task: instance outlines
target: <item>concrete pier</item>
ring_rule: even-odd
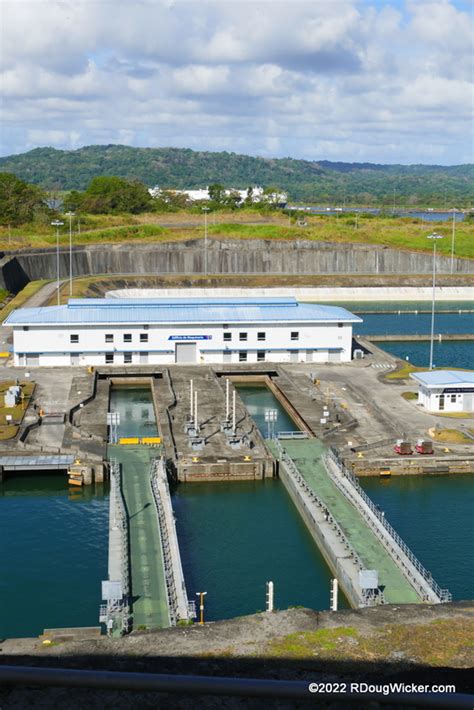
[[[226,411],[225,377],[218,378],[215,370],[205,366],[176,367],[168,367],[164,377],[153,381],[153,389],[159,429],[163,436],[166,458],[175,469],[177,480],[184,481],[252,480],[273,476],[273,458],[268,454],[259,432],[236,392],[236,430],[237,446],[232,446],[232,439],[223,432],[221,427]],[[190,384],[193,380],[193,392],[198,394],[198,415],[199,435],[202,441],[200,448],[193,449],[192,437],[186,433],[191,410],[190,401]]]

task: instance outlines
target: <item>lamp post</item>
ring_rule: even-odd
[[[69,294],[72,298],[72,219],[75,215],[75,213],[71,211],[64,214],[69,218]]]
[[[205,250],[205,260],[204,264],[205,268],[205,274],[207,277],[208,271],[208,257],[207,250],[208,234],[208,230],[207,215],[210,210],[210,207],[203,207],[202,210],[204,213],[204,234],[205,242],[204,246]]]
[[[208,593],[206,592],[199,592],[195,595],[200,597],[200,619],[199,623],[200,625],[204,625],[204,596]]]
[[[436,272],[436,243],[438,239],[442,239],[442,236],[434,232],[426,237],[433,241],[433,266],[432,289],[432,301],[431,324],[430,352],[429,368],[430,372],[433,368],[433,355],[434,333],[434,325],[435,303]]]
[[[450,271],[452,275],[454,272],[454,260],[455,240],[455,236],[456,216],[456,212],[457,212],[456,208],[453,208],[452,211],[453,215],[452,224],[452,228],[451,251],[451,266]]]
[[[56,256],[57,278],[57,305],[60,306],[60,279],[59,256],[59,227],[63,226],[63,222],[59,220],[55,220],[51,222],[52,226],[56,227]]]

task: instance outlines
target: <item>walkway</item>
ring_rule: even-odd
[[[150,467],[151,459],[157,456],[157,451],[144,446],[135,447],[115,445],[108,445],[108,456],[116,459],[122,466],[122,484],[129,525],[131,580],[133,619],[133,627],[162,628],[170,626],[160,534],[156,509],[150,484]]]
[[[355,508],[331,480],[321,460],[325,448],[322,443],[314,439],[306,440],[285,440],[281,442],[285,450],[294,462],[303,478],[327,507],[331,515],[337,522],[367,570],[374,569],[378,571],[379,585],[384,587],[384,595],[386,603],[420,603],[420,597],[408,581],[375,535],[367,526]],[[278,458],[278,453],[273,443],[269,442],[270,447]]]

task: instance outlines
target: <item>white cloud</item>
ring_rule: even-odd
[[[473,159],[464,153],[469,142],[472,88],[472,22],[469,14],[447,0],[409,0],[404,9],[400,2],[341,0],[208,0],[200,2],[133,0],[3,0],[0,85],[4,99],[2,118],[3,155],[43,144],[72,148],[82,144],[118,142],[141,145],[173,145],[270,155],[292,155],[296,157],[399,162],[465,162]]]

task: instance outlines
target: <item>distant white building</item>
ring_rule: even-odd
[[[282,207],[286,206],[288,197],[285,192],[278,192],[264,194],[264,188],[255,185],[252,189],[251,199],[253,203],[268,202]],[[203,189],[183,190],[168,190],[165,192],[171,192],[181,195],[185,195],[190,202],[210,201],[209,188],[207,187]],[[226,196],[238,195],[241,205],[248,197],[248,190],[229,188],[224,191]],[[164,191],[158,185],[152,188],[149,188],[149,192],[152,197],[159,197]]]
[[[230,297],[191,298],[133,299],[70,299],[67,305],[37,308],[20,308],[10,313],[3,325],[13,327],[14,364],[18,366],[69,366],[146,364],[161,365],[176,363],[196,363],[319,362],[346,362],[351,360],[352,340],[352,324],[362,320],[342,307],[298,303],[294,298]]]
[[[419,387],[418,396],[418,403],[431,412],[474,412],[474,372],[458,370],[435,370],[433,371],[411,373],[410,377],[417,382]]]

